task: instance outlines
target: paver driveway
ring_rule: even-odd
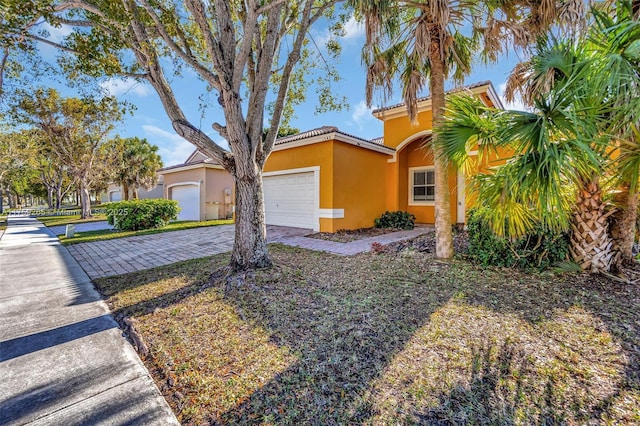
[[[81,243],[68,246],[69,251],[92,279],[128,273],[191,259],[200,258],[232,250],[234,238],[234,225],[219,225],[200,228],[94,242]],[[313,230],[307,229],[267,225],[268,243],[278,242],[283,244],[342,255],[352,255],[370,250],[373,241],[384,245],[414,237],[434,231],[431,226],[419,226],[412,230],[395,232],[346,243],[341,243],[306,237]]]
[[[68,246],[69,251],[92,279],[127,273],[169,264],[185,260],[204,257],[232,250],[234,238],[234,225],[219,225],[171,232],[101,241],[76,244]],[[285,238],[293,236],[303,236],[313,231],[306,229],[268,226],[268,242],[277,242]]]

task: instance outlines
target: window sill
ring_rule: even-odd
[[[423,201],[425,202],[419,201],[421,202],[410,201],[408,204],[408,206],[435,206],[435,202],[433,201]]]

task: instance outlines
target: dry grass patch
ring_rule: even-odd
[[[240,277],[243,285],[224,285],[210,273],[229,261],[227,255],[179,263],[144,272],[97,280],[97,284],[118,317],[131,316],[150,348],[151,355],[144,360],[183,424],[536,424],[640,423],[640,289],[636,286],[582,276],[565,277],[525,274],[508,270],[481,270],[462,262],[443,263],[411,250],[384,256],[368,254],[344,257],[274,245],[270,248],[276,267]]]

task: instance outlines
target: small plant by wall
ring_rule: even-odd
[[[145,199],[143,200],[137,200],[123,201],[110,203],[105,206],[108,223],[112,225],[117,229],[123,231],[133,231],[163,227],[171,220],[176,220],[180,209],[176,200],[155,199]]]
[[[413,214],[403,211],[387,211],[381,215],[381,217],[375,219],[374,222],[376,228],[391,228],[409,230],[413,229],[415,225],[415,217]]]

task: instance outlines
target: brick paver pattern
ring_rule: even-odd
[[[220,225],[179,231],[68,245],[68,250],[92,279],[123,274],[152,268],[186,260],[204,257],[230,251],[234,241],[234,225]],[[432,231],[431,227],[420,226],[410,231],[401,231],[363,239],[347,243],[339,243],[306,237],[312,230],[269,225],[267,229],[268,241],[341,255],[352,255],[370,250],[373,241],[384,245],[394,242],[409,239]]]

